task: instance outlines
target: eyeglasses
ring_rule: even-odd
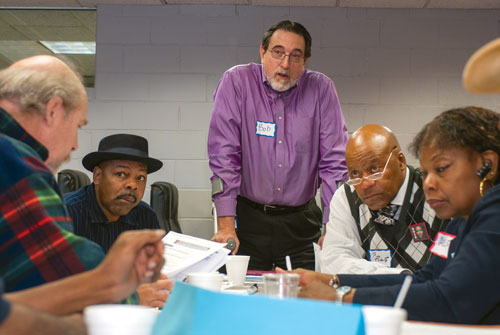
[[[281,48],[275,48],[271,50],[268,51],[270,52],[272,57],[277,60],[282,60],[287,56],[289,56],[290,61],[294,63],[300,63],[303,61],[304,57],[301,52],[293,52],[289,54],[286,54],[284,50]]]
[[[365,179],[370,181],[374,181],[382,178],[387,166],[389,161],[390,161],[392,154],[392,153],[396,147],[392,149],[384,167],[383,171],[379,172],[360,178],[356,178],[350,179],[346,181],[346,184],[353,186],[361,184],[364,178]]]

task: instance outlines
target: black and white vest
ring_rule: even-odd
[[[356,222],[366,258],[368,259],[369,249],[389,249],[392,256],[391,267],[405,268],[414,272],[426,265],[431,256],[429,249],[432,245],[436,234],[446,228],[448,221],[439,219],[425,201],[425,197],[422,188],[422,180],[419,171],[408,165],[410,173],[406,192],[399,216],[394,225],[385,225],[374,222],[373,214],[366,204],[362,203],[356,192],[351,191],[351,186],[344,184],[347,199],[349,203],[352,215]],[[429,236],[429,240],[414,243],[408,226],[422,222],[426,225]]]

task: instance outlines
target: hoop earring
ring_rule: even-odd
[[[484,184],[487,180],[487,177],[484,177],[481,181],[479,187],[480,192],[480,196],[482,197],[484,193]]]

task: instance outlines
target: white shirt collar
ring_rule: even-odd
[[[407,188],[408,187],[409,177],[410,172],[408,167],[406,167],[406,175],[404,181],[395,197],[391,202],[391,204],[400,205],[404,204],[403,203]]]

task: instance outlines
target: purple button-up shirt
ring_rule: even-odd
[[[314,197],[322,180],[323,222],[327,222],[330,200],[335,190],[337,181],[346,180],[347,174],[344,156],[348,135],[333,81],[323,74],[305,69],[294,87],[284,92],[277,92],[270,87],[263,73],[262,65],[252,63],[233,67],[224,73],[214,94],[214,106],[208,137],[208,150],[209,162],[214,178],[221,178],[223,182],[223,191],[213,196],[218,216],[235,216],[237,194],[262,204],[297,206],[302,205]],[[263,122],[275,124],[274,138],[271,131],[264,136],[257,134],[257,124]]]

